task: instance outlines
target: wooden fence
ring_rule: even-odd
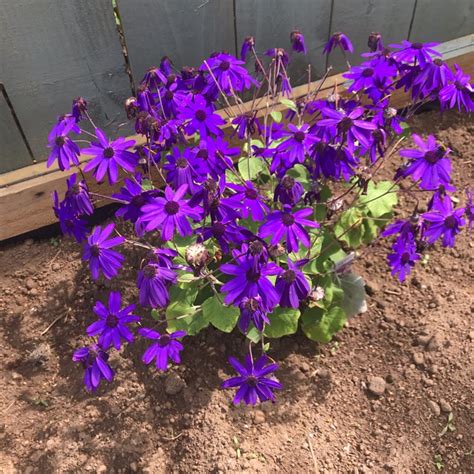
[[[162,56],[168,55],[176,66],[197,65],[213,51],[223,48],[236,55],[245,36],[252,35],[256,38],[258,52],[277,46],[289,48],[289,32],[296,28],[304,33],[309,50],[307,56],[297,55],[290,69],[292,83],[307,82],[306,66],[311,63],[312,80],[320,78],[328,67],[322,49],[330,34],[335,31],[342,31],[349,35],[355,48],[351,63],[360,62],[359,53],[366,50],[367,36],[371,31],[381,31],[386,44],[406,39],[414,41],[446,41],[474,33],[474,0],[114,0],[0,0],[0,217],[0,239],[46,224],[39,216],[26,226],[19,226],[18,230],[6,229],[5,216],[11,216],[11,200],[19,193],[28,192],[29,200],[49,199],[47,183],[57,178],[44,179],[37,192],[35,179],[48,173],[43,162],[47,157],[46,138],[58,115],[69,111],[73,97],[84,96],[97,123],[113,136],[124,121],[123,100],[132,94],[131,82],[138,83],[148,67],[159,63]],[[336,73],[342,71],[345,65],[344,58],[336,55],[330,59]],[[124,35],[118,35],[117,26],[119,21]],[[473,34],[469,38],[471,52]]]

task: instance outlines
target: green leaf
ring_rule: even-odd
[[[300,164],[297,164],[291,168],[287,173],[290,176],[301,183],[306,188],[309,184],[309,175],[308,171],[306,167]]]
[[[259,342],[261,338],[261,334],[253,325],[249,330],[246,335],[246,337],[254,343],[256,343],[255,344]]]
[[[238,167],[240,174],[244,180],[254,180],[259,174],[267,171],[267,166],[263,159],[256,157],[241,157],[238,163]]]
[[[274,121],[278,123],[281,122],[282,118],[282,114],[280,111],[274,110],[270,113],[270,115]]]
[[[367,307],[366,302],[365,283],[361,276],[351,273],[345,273],[338,277],[340,282],[341,288],[343,291],[343,300],[341,306],[345,312],[348,318],[350,318],[364,311]]]
[[[359,204],[367,207],[373,217],[380,217],[391,212],[398,201],[396,191],[398,190],[398,186],[394,185],[391,181],[382,181],[376,184],[371,181],[368,183],[367,194],[358,199]]]
[[[335,306],[328,310],[317,307],[310,308],[305,311],[301,317],[301,323],[303,331],[309,339],[323,343],[330,342],[332,338],[344,325],[346,321],[346,316],[344,310],[337,306]]]
[[[280,103],[289,109],[293,110],[293,111],[297,112],[297,107],[294,101],[291,100],[286,98],[282,98],[281,100],[280,98]]]
[[[155,189],[154,188],[154,186],[151,180],[144,178],[141,183],[142,190],[146,191]]]
[[[178,302],[174,302],[169,305],[166,314],[168,321],[168,326],[167,328],[168,332],[173,332],[179,330],[185,330],[188,335],[192,336],[197,334],[209,325],[209,321],[205,317],[200,307],[196,306],[191,308],[183,306]]]
[[[298,309],[277,307],[269,316],[270,324],[265,326],[264,335],[270,338],[278,338],[287,335],[294,334],[297,330],[298,324],[298,320],[300,316],[300,312]]]
[[[362,220],[363,215],[360,209],[353,207],[343,212],[340,217],[339,220],[334,227],[334,232],[339,240],[345,242],[349,247],[356,248],[361,245],[364,234],[363,219]]]
[[[239,309],[233,306],[227,306],[221,303],[216,295],[206,299],[202,305],[202,309],[205,319],[209,321],[212,325],[223,332],[230,333],[234,328],[237,322],[239,315]]]

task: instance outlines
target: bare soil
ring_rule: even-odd
[[[428,264],[418,266],[403,285],[389,275],[385,261],[389,242],[378,241],[356,261],[356,269],[368,282],[368,312],[356,317],[329,345],[320,346],[299,335],[272,342],[271,355],[282,364],[278,376],[284,386],[277,403],[251,408],[231,406],[232,393],[218,389],[220,382],[231,374],[226,357],[243,353],[243,338],[236,334],[226,336],[209,329],[194,338],[187,338],[182,365],[162,375],[140,363],[141,343],[110,357],[118,372],[113,383],[102,386],[96,396],[87,394],[82,385],[82,369],[71,361],[72,350],[85,341],[84,329],[93,319],[91,311],[94,300],[119,287],[130,301],[134,300],[134,269],[127,267],[119,280],[110,284],[93,284],[81,263],[79,248],[66,240],[22,240],[0,246],[0,360],[0,472],[44,473],[59,472],[280,472],[395,472],[435,472],[443,466],[445,472],[474,473],[473,428],[473,348],[472,247],[467,231],[462,232],[455,249],[447,251],[436,246],[428,250]],[[474,121],[470,117],[430,112],[417,116],[412,123],[418,134],[434,133],[453,150],[454,182],[460,188],[470,182],[472,169]],[[372,395],[367,387],[373,376],[386,388],[381,396]]]

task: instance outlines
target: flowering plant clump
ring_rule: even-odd
[[[184,340],[211,325],[224,332],[240,332],[249,339],[249,354],[228,360],[237,375],[224,382],[221,387],[237,389],[233,403],[275,400],[275,391],[283,387],[274,375],[279,365],[268,356],[269,340],[294,333],[300,328],[309,339],[327,343],[349,318],[365,309],[364,281],[350,270],[357,249],[380,236],[395,236],[388,261],[392,274],[404,281],[430,244],[453,247],[457,234],[473,220],[472,193],[468,189],[465,208],[452,198],[450,150],[431,135],[425,140],[413,134],[414,148],[401,148],[409,132],[406,121],[423,103],[438,99],[442,109],[474,110],[472,85],[457,65],[453,71],[440,59],[434,43],[413,43],[406,41],[385,48],[380,33],[371,33],[363,64],[348,69],[343,94],[335,84],[326,95],[321,92],[328,80],[330,68],[322,80],[294,90],[287,70],[292,55],[307,53],[304,36],[299,30],[290,34],[291,53],[277,47],[259,55],[254,37],[245,38],[239,59],[225,52],[215,52],[197,68],[185,67],[177,71],[168,57],[148,70],[135,95],[126,101],[126,112],[140,138],[108,137],[90,118],[85,98],[74,99],[72,113],[60,117],[49,136],[49,167],[56,161],[61,170],[78,169],[67,180],[67,191],[62,201],[55,192],[54,209],[64,233],[78,240],[93,280],[113,279],[120,273],[125,260],[124,247],[139,253],[134,304],[126,305],[120,292],[111,292],[107,302],[96,301],[86,333],[92,343],[76,350],[72,359],[83,364],[85,388],[95,392],[103,378],[110,382],[115,374],[108,361],[110,352],[141,338],[148,345],[141,360],[165,372],[171,363],[179,364],[186,349]],[[113,224],[91,228],[88,222],[97,201],[106,198],[119,205],[115,217],[132,224],[124,237]],[[345,55],[354,51],[348,36],[336,32],[325,47],[327,55],[338,49]],[[406,218],[390,223],[400,192],[411,194],[416,207],[405,210]],[[380,169],[397,152],[404,160],[391,181],[379,178]],[[412,100],[400,113],[391,106],[392,93],[403,88]],[[94,183],[106,180],[115,189],[108,197],[94,193]],[[148,317],[136,316],[136,304],[141,305]],[[417,204],[423,199],[427,203],[422,212]],[[253,97],[245,104],[240,96]]]

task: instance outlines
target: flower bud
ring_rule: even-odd
[[[209,258],[209,253],[207,249],[204,245],[200,243],[196,243],[191,245],[186,248],[185,253],[185,258],[187,263],[195,269],[200,269],[205,266]]]
[[[285,249],[279,242],[278,244],[270,245],[268,249],[269,256],[274,260],[276,259],[285,253]]]
[[[318,286],[317,286],[313,288],[309,295],[309,297],[310,301],[315,302],[321,301],[325,296],[325,291],[322,287]]]
[[[135,97],[131,97],[127,99],[126,100],[124,104],[124,105],[128,120],[134,119],[138,111],[138,105],[137,100]]]

